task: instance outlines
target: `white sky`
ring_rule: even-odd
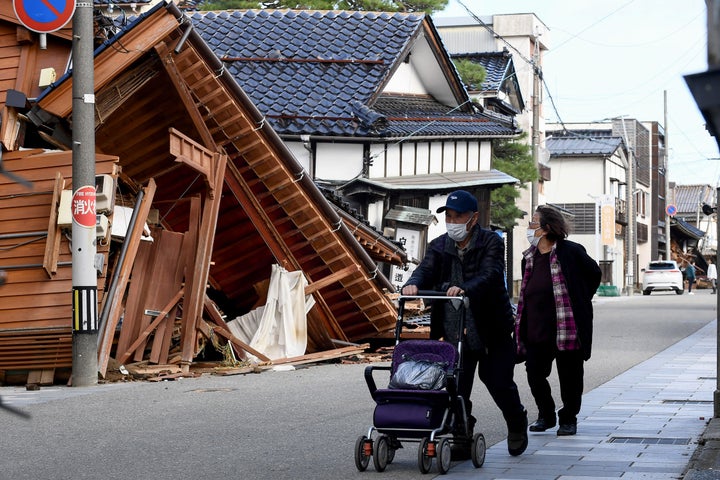
[[[682,76],[707,71],[707,45],[706,8],[704,0],[578,0],[571,2],[560,0],[449,0],[448,7],[435,17],[469,17],[464,5],[479,18],[495,14],[534,13],[549,29],[549,50],[543,60],[543,73],[547,89],[543,88],[544,112],[547,122],[591,122],[619,116],[664,124],[664,91],[667,91],[667,133],[670,152],[670,180],[682,184],[706,184],[717,186],[720,182],[720,162],[717,143],[705,129],[704,120]],[[557,108],[557,114],[551,105],[548,91]]]

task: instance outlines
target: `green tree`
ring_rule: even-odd
[[[443,10],[446,6],[449,0],[322,0],[204,0],[197,5],[198,9],[205,10],[250,9],[300,9],[333,10],[382,11],[423,12],[429,14]]]
[[[453,62],[463,82],[468,90],[478,90],[486,78],[486,71],[483,66],[468,59],[455,59]]]
[[[516,206],[516,201],[520,196],[520,188],[527,188],[528,183],[538,179],[538,172],[533,159],[530,145],[526,144],[527,134],[523,134],[519,139],[501,139],[493,141],[492,156],[492,167],[516,178],[520,181],[521,186],[509,185],[504,185],[492,191],[491,196],[491,223],[500,227],[506,231],[517,225],[516,220],[524,216],[524,212]]]

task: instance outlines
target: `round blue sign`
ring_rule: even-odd
[[[13,0],[13,6],[17,17],[24,26],[33,31],[40,33],[49,33],[60,29],[70,21],[75,11],[75,0]]]
[[[668,204],[666,208],[666,211],[667,215],[672,216],[673,216],[677,213],[677,209],[675,205],[671,204]]]

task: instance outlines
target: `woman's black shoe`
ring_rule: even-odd
[[[534,423],[529,426],[529,430],[532,432],[543,432],[550,428],[555,427],[556,423],[556,419],[552,419],[552,421],[544,419],[545,418],[539,417]]]

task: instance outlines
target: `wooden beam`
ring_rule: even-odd
[[[362,269],[359,264],[353,264],[310,284],[305,289],[305,295],[312,294],[321,289],[333,283],[340,281],[344,278]]]
[[[59,254],[61,235],[60,228],[57,224],[58,214],[58,209],[61,195],[65,185],[65,181],[61,173],[57,171],[53,192],[53,196],[51,202],[51,207],[48,224],[48,235],[46,239],[45,252],[43,262],[43,267],[49,278],[52,278],[57,272],[57,265]]]
[[[168,49],[168,47],[165,43],[161,42],[154,47],[161,60],[161,63],[165,69],[181,100],[192,122],[199,134],[206,147],[216,151],[218,148],[199,110],[183,77],[178,70],[173,58]],[[184,48],[191,48],[188,44]]]
[[[201,319],[211,261],[214,240],[222,195],[215,195],[214,198],[205,197],[197,248],[191,282],[186,283],[188,295],[184,304],[181,335],[182,353],[182,359],[183,367],[189,370],[189,366],[192,361],[195,343],[197,325]],[[228,155],[216,153],[213,165],[215,183],[212,188],[217,192],[221,192],[223,184]]]
[[[174,128],[169,128],[169,135],[170,139],[169,150],[170,154],[176,157],[176,161],[187,165],[204,176],[209,192],[211,198],[215,196],[215,191],[214,187],[216,183],[213,169],[214,165],[214,155],[212,151],[204,147],[183,134]]]

